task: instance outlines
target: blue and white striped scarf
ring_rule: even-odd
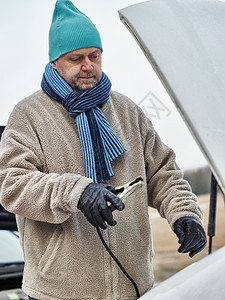
[[[45,69],[41,84],[42,89],[48,96],[62,104],[72,117],[76,119],[83,155],[86,173],[87,177],[92,178],[94,182],[102,182],[110,179],[114,174],[111,166],[111,162],[126,151],[124,146],[97,105],[104,105],[108,101],[110,94],[111,82],[104,72],[98,84],[91,89],[85,91],[73,90],[70,86],[58,73],[55,69],[54,70],[49,62]]]

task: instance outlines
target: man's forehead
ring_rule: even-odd
[[[101,50],[99,48],[93,47],[85,47],[87,48],[83,48],[77,49],[66,54],[69,55],[89,55],[93,53],[101,53]]]

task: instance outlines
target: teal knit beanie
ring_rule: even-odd
[[[102,47],[100,35],[97,29],[90,19],[78,9],[74,6],[72,2],[68,0],[57,0],[52,18],[52,22],[49,33],[49,58],[50,62],[55,60],[64,54],[77,49],[88,47],[95,47],[100,48],[102,53]]]

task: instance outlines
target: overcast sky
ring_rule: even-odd
[[[196,168],[208,164],[174,105],[148,61],[134,39],[119,19],[118,10],[143,1],[133,0],[115,0],[111,1],[101,0],[74,0],[73,2],[79,9],[90,17],[100,32],[103,46],[103,70],[108,76],[112,83],[112,89],[121,92],[129,97],[142,108],[151,119],[156,129],[164,142],[175,150],[178,164],[183,170]],[[45,66],[48,62],[48,33],[55,4],[55,0],[8,0],[1,3],[0,33],[1,45],[0,66],[1,98],[0,125],[6,125],[8,117],[16,103],[25,97],[40,89],[40,83]]]

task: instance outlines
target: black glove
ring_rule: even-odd
[[[184,253],[190,252],[188,256],[192,257],[199,252],[204,249],[205,245],[206,245],[207,241],[204,229],[197,221],[195,218],[191,217],[183,217],[179,219],[174,223],[174,230],[179,240],[178,242],[181,244],[177,252]]]
[[[112,226],[116,226],[116,222],[113,218],[112,212],[112,208],[115,208],[121,211],[124,209],[124,204],[121,199],[117,197],[114,188],[111,186],[99,183],[90,183],[83,192],[78,202],[78,207],[84,214],[87,219],[92,225],[102,227],[100,228],[104,229],[108,228],[105,222]],[[107,201],[111,203],[110,207],[108,206]]]

